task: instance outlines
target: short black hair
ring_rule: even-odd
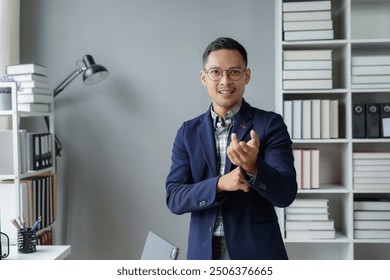
[[[240,43],[233,39],[228,37],[219,37],[210,43],[205,50],[203,54],[203,65],[207,64],[207,60],[209,55],[212,51],[224,49],[235,50],[239,51],[245,63],[245,67],[246,67],[248,62],[247,53],[245,49]]]

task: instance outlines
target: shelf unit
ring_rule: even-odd
[[[49,122],[49,132],[54,136],[54,117],[53,104],[50,104],[50,112],[33,112],[19,111],[17,106],[18,102],[17,86],[17,82],[0,82],[0,88],[9,88],[11,91],[11,108],[6,110],[0,110],[0,116],[11,118],[12,142],[12,152],[13,170],[13,174],[0,174],[0,189],[5,182],[8,184],[11,182],[16,189],[14,198],[9,198],[10,200],[14,200],[15,214],[15,218],[23,216],[23,206],[21,184],[22,180],[35,177],[40,175],[55,174],[55,155],[53,149],[51,152],[52,166],[34,171],[30,171],[22,172],[21,151],[20,147],[21,139],[19,131],[21,128],[21,123],[23,118],[48,118]],[[7,233],[9,235],[11,244],[16,243],[16,230],[11,227],[15,235]],[[52,136],[51,147],[54,147],[54,141]],[[3,229],[5,222],[11,224],[8,220],[3,222]],[[53,189],[55,198],[55,186]]]
[[[320,161],[320,188],[315,190],[298,190],[297,198],[324,198],[329,199],[329,208],[331,217],[335,220],[336,239],[298,240],[284,239],[290,259],[390,259],[390,239],[355,239],[353,227],[353,203],[355,199],[362,197],[390,198],[390,185],[388,190],[354,190],[353,185],[353,152],[362,151],[385,151],[390,152],[390,138],[364,139],[353,139],[352,134],[352,104],[360,102],[390,102],[390,88],[383,88],[353,89],[351,82],[351,59],[353,55],[378,53],[390,55],[390,0],[331,0],[334,39],[328,40],[296,41],[284,41],[283,36],[283,18],[282,7],[284,2],[305,2],[301,1],[276,0],[275,8],[275,109],[278,113],[283,114],[283,101],[291,99],[312,99],[317,98],[338,99],[340,108],[339,125],[339,139],[293,139],[293,148],[319,148],[321,152]],[[314,50],[333,49],[333,88],[328,90],[283,90],[283,64],[282,55],[284,50]],[[285,236],[285,226],[284,209],[277,209],[283,236]]]

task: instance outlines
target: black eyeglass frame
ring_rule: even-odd
[[[211,68],[205,71],[206,74],[208,78],[212,81],[218,81],[222,78],[224,74],[222,74],[226,71],[228,72],[228,76],[231,80],[236,81],[237,81],[241,80],[244,75],[244,74],[248,68],[243,69],[239,67],[235,67],[237,68],[234,68],[223,70],[219,68]],[[209,70],[210,72],[212,70],[217,70],[221,71],[221,74],[219,78],[217,79],[212,79],[209,74]],[[240,70],[241,74],[240,78],[232,78],[230,71],[234,71],[235,70]]]

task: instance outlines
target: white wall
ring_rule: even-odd
[[[252,70],[252,79],[245,96],[252,105],[266,109],[274,109],[274,4],[272,0],[66,0],[22,0],[21,29],[21,63],[36,62],[48,66],[51,87],[55,87],[74,69],[76,60],[88,53],[94,56],[96,62],[104,65],[110,70],[110,76],[102,83],[92,86],[83,85],[81,77],[68,86],[56,99],[55,108],[56,132],[64,147],[63,154],[58,161],[58,220],[55,242],[72,245],[71,259],[136,259],[140,257],[147,233],[150,229],[179,246],[181,250],[180,258],[185,258],[186,254],[189,215],[177,216],[170,213],[165,204],[165,180],[169,169],[172,143],[178,128],[183,121],[196,116],[208,109],[210,100],[199,79],[199,72],[202,66],[201,56],[207,44],[218,36],[230,36],[238,40],[246,47],[249,54],[249,66]]]

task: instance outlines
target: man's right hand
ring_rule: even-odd
[[[234,191],[241,190],[245,192],[249,192],[249,187],[245,180],[245,179],[240,170],[238,166],[237,168],[226,174],[221,176],[218,181],[217,186],[217,192],[228,191]]]

